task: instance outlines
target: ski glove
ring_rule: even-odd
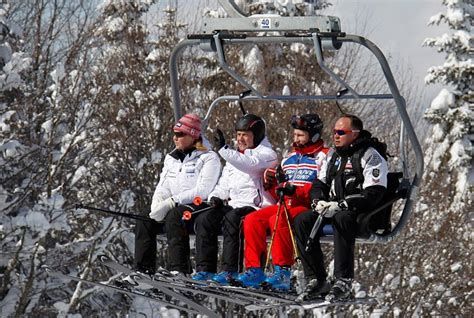
[[[314,210],[320,214],[327,218],[331,218],[333,217],[339,212],[343,210],[347,210],[348,206],[346,201],[337,202],[333,201],[329,202],[320,200],[322,201],[318,201]]]
[[[277,180],[275,176],[276,171],[272,168],[267,168],[264,173],[263,182],[264,189],[268,191],[270,189],[276,186],[277,184]]]
[[[296,186],[292,184],[287,183],[284,187],[278,187],[276,190],[276,192],[279,197],[284,196],[290,196],[294,194],[296,190]]]
[[[223,206],[224,206],[224,201],[218,197],[214,196],[210,198],[209,202],[211,206],[215,208],[219,208]]]
[[[153,206],[151,212],[148,216],[158,222],[160,222],[164,220],[167,214],[172,208],[176,207],[176,203],[171,197],[165,200],[164,200]]]
[[[214,139],[214,148],[217,152],[218,151],[223,147],[227,144],[226,143],[225,138],[223,132],[219,129],[217,129],[213,139]]]
[[[275,168],[267,168],[264,173],[263,184],[265,190],[268,190],[286,181],[287,181],[286,176],[280,164]]]
[[[275,177],[278,183],[280,184],[287,181],[287,178],[285,172],[283,170],[281,165],[276,166]]]

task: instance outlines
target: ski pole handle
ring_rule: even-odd
[[[193,199],[193,202],[192,202],[195,206],[199,206],[204,203],[209,204],[207,205],[212,205],[210,200],[204,201],[201,197],[197,196]],[[226,206],[228,205],[228,201],[230,200],[225,199],[221,201],[223,201],[223,205]],[[189,207],[191,206],[187,205],[185,205]]]
[[[192,216],[192,212],[191,212],[187,210],[183,212],[182,220],[186,221],[190,220]]]
[[[193,204],[197,206],[201,205],[203,202],[202,198],[198,196],[196,196],[193,200]]]

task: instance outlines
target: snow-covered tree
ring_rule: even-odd
[[[257,14],[263,11],[270,13],[275,13],[284,16],[298,16],[311,15],[315,14],[316,10],[324,9],[330,5],[329,1],[323,0],[266,0],[262,1],[258,0],[237,0],[233,1],[242,8],[244,12],[248,12],[251,14]]]
[[[11,18],[19,27],[9,27],[10,33],[22,36],[15,43],[16,51],[3,69],[7,85],[2,86],[2,94],[8,97],[1,109],[2,136],[0,159],[2,167],[0,176],[1,192],[1,243],[2,249],[0,301],[1,316],[23,316],[33,311],[38,315],[49,315],[55,303],[64,308],[58,300],[63,298],[49,297],[49,280],[41,268],[44,264],[52,265],[58,260],[67,264],[87,264],[89,246],[97,243],[97,239],[103,240],[110,229],[110,220],[103,225],[99,222],[87,223],[84,214],[72,214],[69,210],[77,204],[78,182],[87,171],[86,167],[92,153],[90,146],[90,106],[81,98],[87,77],[88,66],[90,62],[89,47],[91,8],[83,1],[37,1],[35,6],[28,2],[14,3]],[[79,242],[74,245],[67,244],[75,238]],[[60,291],[67,294],[69,290]]]
[[[474,66],[472,58],[473,36],[472,31],[474,7],[471,1],[455,0],[444,0],[443,4],[447,6],[447,12],[438,14],[432,17],[429,24],[434,26],[444,21],[453,31],[449,34],[444,34],[435,38],[429,38],[424,41],[425,45],[437,48],[438,52],[445,53],[447,59],[443,65],[431,67],[425,79],[427,84],[438,83],[446,86],[432,102],[425,115],[426,119],[433,125],[429,145],[427,160],[427,167],[430,173],[437,173],[444,170],[448,172],[449,179],[446,184],[452,184],[450,199],[448,205],[453,211],[460,211],[470,204],[472,199],[473,173],[473,151],[472,144],[473,140],[474,92]]]
[[[381,284],[376,290],[384,294],[385,302],[391,310],[413,316],[467,316],[472,312],[472,304],[470,300],[470,282],[473,274],[471,265],[473,248],[472,237],[472,182],[472,135],[473,105],[472,20],[473,7],[472,1],[446,0],[442,2],[447,6],[447,12],[438,14],[431,18],[430,24],[447,23],[452,30],[450,34],[424,40],[426,45],[436,47],[438,51],[447,54],[444,65],[431,67],[426,78],[427,83],[438,82],[446,86],[432,102],[425,115],[431,130],[425,143],[425,159],[426,167],[420,194],[420,202],[417,206],[409,223],[397,243],[388,245],[388,249],[381,257],[386,265],[381,268],[385,275]]]

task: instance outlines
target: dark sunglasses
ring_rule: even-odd
[[[307,124],[306,121],[299,116],[297,115],[292,115],[291,118],[291,125],[292,127],[297,129],[300,128],[307,128]]]
[[[185,136],[186,134],[182,132],[178,132],[174,131],[173,132],[174,137],[180,138]]]
[[[361,130],[351,130],[337,129],[333,129],[333,133],[336,135],[341,136],[354,132],[358,132]]]

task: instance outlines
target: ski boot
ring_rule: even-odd
[[[248,287],[252,287],[256,288],[260,286],[261,283],[265,281],[266,277],[262,269],[258,267],[254,267],[256,268],[249,268],[248,270],[241,274],[234,280],[232,282],[235,286]]]
[[[330,284],[326,281],[326,279],[323,280],[311,279],[305,287],[305,288],[301,294],[295,299],[298,302],[300,302],[321,298],[326,294],[328,293],[331,288]]]
[[[210,280],[214,277],[215,273],[208,272],[204,271],[199,271],[191,277],[193,280],[198,281],[206,281]]]
[[[238,273],[233,271],[223,271],[217,274],[212,277],[212,281],[224,286],[229,284],[231,279],[236,279],[238,275]]]
[[[351,299],[352,297],[351,288],[352,290],[352,279],[348,278],[340,278],[336,280],[336,281],[327,295],[326,294],[325,300],[331,302],[345,301]]]
[[[271,276],[267,277],[261,285],[262,289],[274,289],[282,291],[289,291],[291,284],[291,272],[289,267],[275,266],[275,272]]]

